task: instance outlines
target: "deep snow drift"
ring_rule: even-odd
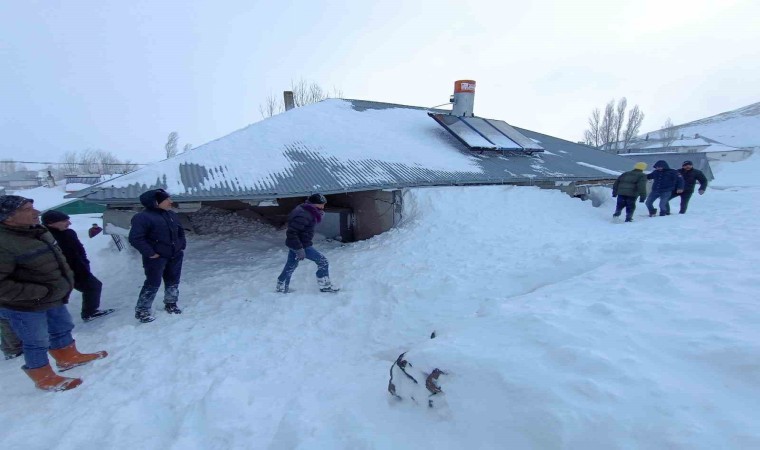
[[[633,224],[612,224],[612,199],[599,208],[557,192],[525,187],[459,187],[410,190],[405,196],[404,225],[376,238],[347,245],[319,240],[316,245],[330,258],[332,279],[344,290],[335,295],[318,293],[312,263],[301,264],[293,279],[294,294],[280,295],[272,291],[285,258],[284,232],[239,224],[216,235],[190,238],[179,301],[186,313],[173,317],[159,311],[155,323],[137,324],[132,309],[143,277],[137,253],[116,251],[108,236],[85,237],[92,216],[75,216],[75,228],[90,252],[94,272],[105,282],[103,306],[120,308],[114,315],[85,324],[76,318],[75,337],[83,350],[108,349],[110,357],[68,372],[84,379],[82,387],[63,393],[38,392],[20,369],[21,360],[0,362],[0,448],[280,449],[557,448],[760,448],[760,389],[760,328],[757,232],[760,186],[739,178],[738,173],[760,173],[758,157],[722,168],[708,194],[693,197],[688,215],[648,219],[641,203]],[[439,367],[447,372],[439,380],[444,392],[435,408],[392,399],[386,391],[390,365],[403,350],[419,368]],[[70,310],[78,318],[79,293],[73,294]]]

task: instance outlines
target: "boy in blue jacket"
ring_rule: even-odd
[[[146,209],[132,217],[129,238],[130,244],[140,252],[146,279],[140,292],[135,310],[135,318],[144,323],[156,320],[151,311],[152,304],[163,279],[165,289],[164,294],[164,310],[170,314],[181,314],[181,309],[177,306],[179,291],[179,285],[183,259],[183,252],[186,246],[185,234],[178,217],[171,209],[172,205],[170,194],[161,188],[143,193],[139,198]]]

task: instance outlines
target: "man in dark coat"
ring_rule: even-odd
[[[144,324],[156,320],[151,311],[152,304],[163,279],[164,285],[164,310],[170,314],[181,314],[181,310],[177,305],[179,293],[179,287],[184,251],[186,245],[185,234],[178,217],[172,210],[171,195],[161,188],[143,193],[139,198],[146,209],[132,217],[129,238],[130,244],[141,253],[146,280],[139,294],[134,317]]]
[[[639,162],[634,165],[634,169],[620,175],[613,185],[613,189],[612,196],[617,198],[616,208],[613,217],[618,218],[625,207],[626,211],[626,222],[632,222],[634,213],[636,206],[636,197],[640,197],[640,202],[644,202],[646,197],[646,189],[647,179],[643,171],[646,167],[646,163]]]
[[[0,316],[8,322],[17,336],[22,342],[25,364],[22,368],[39,389],[57,391],[75,388],[82,383],[82,379],[62,377],[54,373],[47,356],[48,352],[55,359],[59,370],[66,370],[108,356],[105,351],[88,354],[79,353],[71,333],[74,325],[66,306],[74,281],[73,275],[53,237],[47,229],[39,224],[40,212],[33,207],[33,200],[13,195],[2,195],[0,199]]]
[[[681,196],[680,209],[679,214],[685,214],[690,200],[695,190],[696,183],[699,182],[699,187],[698,194],[703,195],[708,184],[708,180],[702,171],[693,168],[693,162],[688,160],[683,163],[682,168],[678,170],[684,180],[684,187],[683,192],[679,193],[674,192],[672,197]]]
[[[75,231],[69,228],[71,224],[69,215],[59,211],[49,210],[42,214],[42,222],[48,229],[56,240],[64,255],[69,266],[74,273],[74,288],[82,294],[81,318],[86,322],[113,313],[114,309],[99,310],[102,288],[102,282],[91,273],[90,264],[86,252]]]
[[[288,293],[291,276],[297,267],[299,262],[304,259],[308,259],[316,263],[317,267],[316,275],[318,284],[321,292],[335,292],[339,291],[332,284],[329,277],[329,264],[327,259],[313,247],[314,228],[322,219],[327,199],[322,195],[317,193],[310,196],[307,201],[292,210],[287,219],[286,245],[289,249],[287,261],[278,279],[276,292]]]
[[[670,211],[668,202],[673,192],[682,193],[684,188],[684,182],[683,178],[678,171],[670,168],[666,161],[660,160],[653,165],[655,170],[647,175],[647,179],[654,180],[651,191],[645,203],[649,211],[649,216],[653,217],[657,215],[657,209],[654,208],[653,204],[655,200],[659,199],[660,212],[660,216],[670,215]]]

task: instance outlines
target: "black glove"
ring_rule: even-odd
[[[295,250],[296,255],[296,259],[297,261],[301,261],[305,259],[305,250],[302,248]]]
[[[644,197],[640,197],[639,201],[640,203],[644,203],[646,198]]]

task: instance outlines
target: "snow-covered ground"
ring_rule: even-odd
[[[94,216],[74,216],[74,224],[90,254],[94,271],[105,283],[103,306],[119,308],[115,314],[86,324],[76,318],[75,336],[82,350],[107,349],[110,357],[68,372],[84,379],[82,387],[63,393],[38,392],[20,369],[21,360],[0,362],[0,449],[413,449],[426,448],[469,449],[760,448],[760,325],[757,232],[760,206],[759,157],[753,159],[720,167],[712,190],[693,198],[688,214],[648,219],[641,203],[634,224],[611,223],[612,199],[598,209],[558,192],[526,187],[463,187],[416,189],[406,193],[403,226],[372,239],[347,245],[319,240],[316,246],[330,258],[332,279],[344,289],[335,295],[318,293],[312,263],[301,264],[293,279],[294,294],[278,295],[272,290],[286,255],[283,232],[239,223],[217,235],[194,236],[189,243],[181,288],[182,316],[170,316],[159,311],[155,323],[137,324],[132,313],[142,278],[139,256],[132,251],[117,253],[108,236],[85,237]],[[390,366],[404,350],[417,371],[443,369],[435,407],[392,399],[386,390]],[[79,294],[74,294],[69,310],[78,318]]]

